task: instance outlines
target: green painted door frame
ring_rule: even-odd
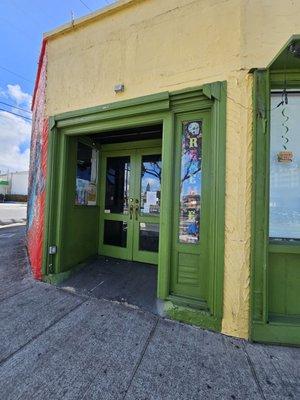
[[[173,232],[173,270],[171,282],[171,293],[176,296],[176,292],[189,297],[189,301],[199,301],[206,299],[209,292],[206,279],[210,273],[209,262],[209,255],[210,251],[209,247],[210,227],[210,207],[211,181],[210,177],[211,169],[210,164],[212,161],[210,154],[213,154],[210,134],[211,130],[210,123],[210,111],[193,112],[178,114],[176,117],[176,151],[175,157],[176,163],[174,171],[175,179],[174,198],[173,221],[177,220],[180,213],[180,186],[178,183],[180,179],[182,128],[182,124],[186,121],[196,120],[202,122],[203,129],[202,136],[201,197],[201,216],[200,239],[198,246],[192,244],[179,242],[179,224],[175,225]],[[192,278],[195,273],[197,274],[196,283]],[[203,308],[209,308],[207,305],[203,304]],[[179,262],[175,263],[178,256]],[[200,264],[201,268],[195,268]],[[192,280],[192,284],[188,283]]]
[[[285,311],[288,307],[287,302],[292,302],[295,306],[299,300],[300,286],[296,294],[295,285],[299,284],[300,250],[300,245],[296,243],[287,243],[269,240],[269,195],[270,173],[270,134],[271,108],[271,91],[281,89],[282,91],[285,80],[287,89],[300,89],[300,69],[285,70],[276,68],[285,65],[289,67],[288,60],[290,56],[293,67],[295,61],[290,55],[286,55],[290,41],[270,65],[268,69],[259,69],[254,72],[253,102],[254,106],[253,143],[253,179],[252,204],[252,233],[251,256],[251,339],[255,341],[300,345],[300,316],[292,315]],[[293,293],[288,293],[287,274],[293,282]]]
[[[131,166],[130,170],[129,197],[133,199],[140,199],[140,184],[142,155],[146,155],[161,154],[161,140],[149,140],[147,141],[128,142],[130,147],[128,149],[116,150],[116,148],[120,148],[120,144],[114,145],[107,145],[101,146],[100,155],[100,181],[99,179],[100,212],[99,254],[102,255],[153,264],[158,264],[158,253],[139,250],[139,227],[140,223],[146,223],[159,224],[160,216],[146,215],[142,215],[135,210],[131,213],[127,214],[121,213],[108,213],[105,209],[105,190],[107,158],[118,157],[129,157]],[[104,225],[105,221],[121,221],[126,223],[127,239],[127,243],[126,247],[113,246],[104,244]],[[150,147],[155,145],[160,145],[160,147]]]
[[[50,118],[47,177],[45,231],[43,254],[43,279],[54,280],[62,279],[68,275],[75,265],[84,261],[84,256],[97,254],[98,250],[93,243],[96,232],[89,233],[87,224],[81,223],[79,228],[79,220],[86,218],[90,221],[99,221],[99,203],[93,207],[75,206],[72,201],[73,197],[72,184],[75,184],[75,175],[70,165],[74,165],[74,148],[77,138],[87,135],[120,129],[150,125],[159,123],[163,125],[162,146],[162,175],[161,194],[160,235],[158,259],[158,297],[168,301],[168,313],[172,317],[220,331],[223,308],[224,235],[225,193],[225,143],[226,121],[226,82],[217,82],[199,87],[173,92],[166,92],[57,115]],[[209,120],[211,146],[212,152],[210,166],[210,239],[208,247],[209,255],[209,278],[207,282],[208,292],[203,308],[201,302],[185,301],[185,296],[172,296],[170,292],[171,273],[174,261],[173,244],[173,233],[177,228],[178,221],[174,216],[175,164],[175,157],[179,156],[175,149],[176,137],[179,131],[179,115],[192,112],[204,113]],[[50,255],[48,249],[55,244],[58,253]],[[91,244],[82,243],[84,235],[89,235]]]

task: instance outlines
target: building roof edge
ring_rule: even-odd
[[[79,18],[62,25],[50,31],[45,32],[43,36],[44,40],[52,39],[63,34],[71,32],[75,28],[77,28],[89,23],[93,22],[98,19],[108,16],[108,15],[119,11],[123,9],[136,3],[139,3],[146,0],[119,0],[114,3],[106,6],[94,12],[90,13],[85,16]]]

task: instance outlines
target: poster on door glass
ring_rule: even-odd
[[[78,141],[77,154],[77,161],[76,184],[76,190],[75,205],[96,205],[97,197],[97,181],[98,159],[98,151]]]
[[[269,234],[270,238],[284,240],[282,239],[291,240],[300,239],[300,93],[292,92],[288,92],[288,100],[287,104],[280,104],[282,100],[282,93],[272,93],[271,100],[270,156],[270,192],[269,215]]]
[[[202,155],[202,121],[192,121],[183,123],[182,127],[181,158],[181,172],[180,193],[179,238],[180,243],[190,243],[194,244],[199,242],[200,238],[200,216],[201,194],[201,177]]]

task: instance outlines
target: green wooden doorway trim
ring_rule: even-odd
[[[79,137],[123,128],[139,127],[159,123],[163,126],[162,145],[162,181],[160,227],[160,234],[163,239],[159,242],[158,265],[158,298],[169,299],[172,305],[172,317],[189,322],[194,322],[209,328],[220,330],[223,310],[224,233],[225,171],[226,94],[226,82],[216,82],[214,83],[170,93],[166,92],[162,93],[57,115],[51,118],[50,123],[48,158],[46,212],[43,269],[44,276],[50,278],[55,275],[56,279],[61,274],[71,273],[73,267],[82,262],[81,256],[90,252],[91,256],[99,250],[80,242],[82,235],[88,234],[88,226],[85,222],[85,214],[92,225],[93,218],[97,223],[96,212],[99,216],[99,203],[93,207],[78,207],[72,203],[72,187],[65,183],[74,179],[74,157],[69,151]],[[170,296],[170,277],[172,250],[172,230],[176,228],[173,214],[175,142],[176,116],[181,113],[198,112],[196,111],[209,113],[212,146],[214,155],[211,167],[213,180],[212,190],[213,194],[212,211],[210,250],[210,277],[209,282],[208,309],[203,310],[191,301],[185,302],[183,297]],[[48,254],[49,245],[57,245],[57,253],[53,255]],[[201,319],[193,317],[195,310],[201,311]],[[94,234],[99,242],[99,232]],[[80,252],[77,248],[84,246]],[[70,226],[74,230],[71,235]]]
[[[252,213],[251,269],[251,300],[250,315],[251,331],[250,338],[255,341],[300,345],[300,318],[295,315],[288,315],[287,306],[283,304],[285,296],[289,295],[289,300],[294,304],[299,304],[299,290],[288,294],[286,288],[287,282],[286,278],[287,270],[295,285],[299,281],[300,245],[295,243],[287,243],[269,240],[269,192],[270,170],[270,132],[271,110],[271,90],[282,89],[285,79],[287,79],[287,88],[295,89],[300,88],[300,69],[283,71],[274,69],[274,66],[282,66],[279,56],[278,61],[274,60],[269,69],[258,69],[254,73],[253,102],[254,106],[253,143],[253,170]],[[286,62],[285,55],[282,62]]]

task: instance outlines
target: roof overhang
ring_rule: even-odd
[[[60,26],[48,32],[44,33],[44,40],[52,39],[58,36],[72,31],[75,29],[95,21],[96,20],[106,17],[111,14],[117,12],[130,6],[141,2],[146,0],[119,0],[98,10],[78,19],[70,20],[70,22]]]
[[[299,34],[295,35],[292,35],[289,39],[280,50],[273,58],[267,66],[263,67],[254,67],[249,70],[249,73],[253,73],[258,70],[278,70],[276,71],[285,70],[287,67],[290,71],[294,69],[299,70],[300,68],[300,59],[293,53],[292,49],[293,47],[297,49],[297,53],[300,48],[300,35]]]
[[[294,35],[290,37],[290,38],[276,55],[272,60],[267,67],[267,69],[274,70],[283,70],[287,68],[290,69],[300,69],[300,35]]]

